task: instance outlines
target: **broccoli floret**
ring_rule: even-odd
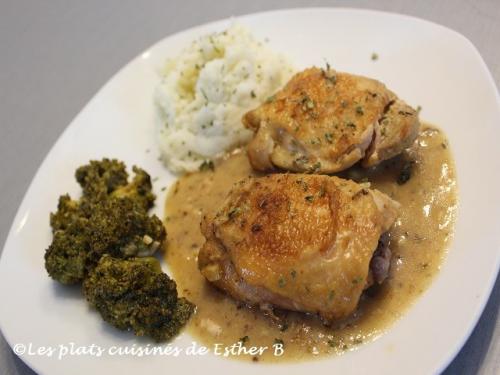
[[[88,272],[94,268],[103,254],[110,254],[115,257],[124,258],[135,256],[150,256],[160,247],[166,236],[165,230],[160,219],[156,216],[148,216],[147,212],[154,202],[150,177],[144,170],[134,167],[135,176],[131,183],[127,182],[128,175],[122,162],[115,160],[104,159],[100,161],[93,161],[77,170],[76,177],[83,190],[82,199],[72,200],[69,195],[60,196],[57,212],[51,214],[50,221],[54,237],[53,242],[46,252],[45,257],[46,269],[51,277],[65,284],[80,283]]]
[[[134,256],[150,256],[157,250],[165,239],[166,233],[162,222],[156,215],[148,216],[147,212],[143,210],[141,204],[130,198],[108,198],[99,205],[96,205],[94,211],[91,216],[87,230],[87,234],[90,244],[92,261],[96,264],[103,254],[109,254],[115,257],[124,258]]]
[[[152,192],[152,185],[150,176],[143,169],[133,166],[133,171],[135,175],[131,183],[120,187],[113,191],[112,196],[115,197],[128,197],[134,200],[140,204],[145,210],[149,210],[154,205],[155,196]]]
[[[83,190],[83,197],[86,198],[98,199],[104,196],[108,195],[119,187],[127,185],[128,174],[124,163],[115,159],[109,159],[105,158],[100,161],[92,161],[87,165],[80,167],[76,170],[75,176],[77,181],[81,186]]]
[[[83,284],[83,292],[90,304],[97,309],[105,321],[122,330],[132,330],[137,336],[149,336],[158,341],[168,340],[175,336],[188,320],[194,311],[194,305],[182,297],[178,299],[175,282],[162,272],[158,261],[154,257],[141,258],[119,259],[104,255],[95,269],[88,275]]]
[[[67,229],[76,223],[82,218],[82,214],[80,204],[78,201],[72,200],[68,194],[67,194],[60,197],[59,199],[57,213],[50,213],[50,224],[52,228],[53,233],[59,230],[65,230]]]
[[[131,183],[128,183],[128,175],[124,163],[115,159],[110,160],[105,158],[100,161],[92,161],[87,165],[78,168],[75,175],[78,182],[81,186],[83,190],[83,197],[84,203],[90,204],[110,196],[119,197],[128,197],[139,203],[144,210],[148,210],[154,205],[155,196],[152,192],[152,186],[150,176],[143,169],[134,166],[133,171],[135,175]]]
[[[45,266],[47,271],[51,277],[64,284],[74,284],[80,282],[84,277],[86,273],[86,258],[88,246],[85,236],[68,234],[62,231],[56,231],[52,242],[46,251],[45,256]]]
[[[51,277],[65,284],[70,284],[82,281],[86,274],[95,267],[104,254],[109,254],[115,257],[122,258],[137,256],[150,256],[159,248],[165,239],[166,233],[161,220],[155,215],[149,216],[136,201],[129,198],[109,198],[93,206],[93,211],[88,218],[81,216],[77,216],[63,225],[63,229],[59,229],[54,232],[53,242],[46,251],[45,258],[47,271]],[[52,217],[58,217],[59,212]]]

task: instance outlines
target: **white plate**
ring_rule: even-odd
[[[44,355],[23,354],[22,358],[40,374],[125,374],[174,372],[191,373],[201,368],[205,374],[236,371],[240,374],[261,373],[330,373],[415,374],[436,372],[444,368],[458,351],[472,330],[488,298],[500,264],[500,197],[498,193],[500,161],[500,120],[499,97],[492,79],[481,57],[469,41],[455,32],[435,24],[405,16],[369,11],[342,9],[296,9],[245,16],[237,19],[261,38],[269,37],[271,46],[287,55],[300,67],[316,64],[323,65],[326,58],[336,69],[367,75],[381,80],[411,104],[423,106],[422,117],[442,127],[448,135],[457,165],[460,196],[460,206],[455,239],[440,273],[431,286],[410,310],[379,339],[345,355],[297,364],[259,365],[209,356],[185,357],[69,356],[62,360]],[[3,333],[11,346],[32,344],[32,348],[74,344],[79,347],[94,344],[106,347],[148,343],[109,327],[95,312],[89,310],[78,289],[61,287],[47,277],[43,263],[44,250],[51,240],[48,220],[49,212],[55,209],[58,196],[65,192],[77,194],[78,188],[73,176],[75,168],[93,158],[114,157],[142,166],[160,180],[155,185],[160,216],[165,193],[159,189],[174,180],[158,161],[154,137],[152,91],[158,79],[155,72],[167,56],[172,56],[196,36],[227,27],[230,19],[198,27],[169,37],[153,46],[131,62],[109,81],[74,120],[53,147],[35,176],[14,220],[0,263],[0,322]],[[193,339],[184,334],[175,341],[175,345],[187,345]],[[370,60],[373,51],[380,55],[377,62]]]

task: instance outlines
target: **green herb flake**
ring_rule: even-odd
[[[355,110],[358,115],[363,115],[364,113],[363,107],[358,105]]]
[[[276,99],[276,95],[272,95],[270,96],[266,99],[265,103],[271,103]]]
[[[305,200],[309,202],[310,203],[312,203],[314,201],[314,197],[313,195],[309,195],[305,197]]]
[[[321,162],[317,161],[317,162],[313,164],[309,170],[309,172],[313,173],[319,171],[321,168]]]
[[[352,280],[352,283],[356,285],[357,284],[359,284],[362,280],[363,282],[363,277],[359,276]]]
[[[215,168],[214,163],[212,160],[205,160],[200,164],[199,169],[199,171],[207,171],[211,170],[212,172]]]
[[[252,98],[256,98],[256,95],[254,91],[252,90],[250,94]]]
[[[206,92],[202,89],[200,89],[200,91],[202,94],[206,102],[207,101],[208,103],[208,98]]]
[[[286,281],[283,276],[280,276],[279,280],[278,278],[278,285],[281,289],[282,288],[286,285]]]
[[[337,342],[334,340],[331,339],[327,341],[328,345],[333,348],[337,347],[338,346],[338,342]]]
[[[333,134],[331,133],[325,133],[324,136],[326,141],[330,144],[334,143],[333,142]]]
[[[241,208],[237,207],[236,207],[232,209],[231,209],[228,214],[228,218],[231,219],[235,218],[241,211]]]
[[[274,345],[279,345],[284,346],[284,341],[282,339],[276,338],[274,340]]]
[[[331,301],[333,300],[335,296],[335,292],[334,290],[330,290],[329,294],[328,295],[328,300]]]
[[[303,155],[301,156],[300,156],[294,160],[295,163],[301,165],[302,165],[308,162],[309,160],[307,156]]]
[[[377,61],[379,57],[377,53],[373,52],[371,55],[371,60],[373,61]]]
[[[240,338],[238,341],[242,343],[244,345],[249,341],[249,337],[250,336],[246,335],[245,336]]]
[[[290,274],[293,279],[295,279],[297,275],[297,274],[296,270],[292,269],[294,270],[291,270]]]
[[[303,188],[304,192],[308,191],[308,187],[309,187],[307,183],[307,181],[306,183],[303,179],[299,178],[301,179],[297,179],[296,182],[299,185]]]

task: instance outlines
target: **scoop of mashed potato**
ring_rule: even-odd
[[[177,56],[167,62],[161,74],[161,81],[156,90],[155,101],[158,112],[158,134],[162,158],[169,169],[175,172],[195,171],[224,152],[248,142],[253,133],[244,128],[241,122],[242,115],[247,111],[259,105],[286,83],[293,73],[291,65],[280,55],[275,53],[263,43],[256,40],[249,31],[240,25],[235,24],[225,31],[204,36],[195,41]]]

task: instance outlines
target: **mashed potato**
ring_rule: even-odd
[[[242,115],[247,111],[259,105],[286,83],[292,74],[292,67],[283,57],[275,53],[262,43],[254,39],[248,30],[239,25],[234,25],[223,32],[204,36],[195,41],[175,58],[167,61],[162,74],[162,79],[156,90],[155,99],[159,119],[158,133],[162,158],[168,168],[175,172],[181,172],[198,170],[200,166],[224,152],[245,143],[250,139],[252,132],[244,128],[241,122]]]

